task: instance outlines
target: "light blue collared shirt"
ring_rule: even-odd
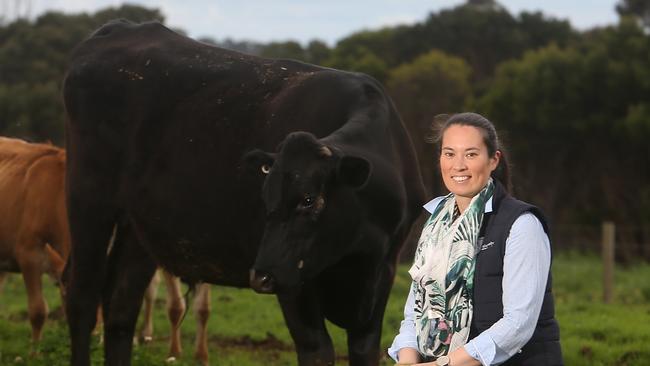
[[[506,361],[520,351],[532,336],[540,313],[550,266],[551,256],[549,239],[539,219],[533,213],[524,213],[515,220],[506,241],[503,269],[503,317],[488,329],[469,341],[465,346],[466,352],[484,365],[498,365]],[[404,319],[401,323],[399,333],[388,350],[389,356],[398,361],[397,353],[402,348],[417,348],[414,318],[414,300],[412,287],[404,308]],[[432,213],[444,197],[438,197],[423,206],[428,212]],[[485,204],[485,213],[492,212],[492,197]]]

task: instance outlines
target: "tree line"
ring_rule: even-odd
[[[646,0],[622,0],[615,6],[620,18],[616,24],[582,31],[576,30],[568,21],[556,19],[539,12],[511,13],[494,0],[469,0],[464,4],[432,13],[420,23],[356,32],[340,40],[332,47],[317,39],[304,45],[293,41],[262,43],[204,38],[200,41],[265,57],[290,58],[334,68],[367,73],[382,82],[394,100],[414,140],[426,184],[432,196],[443,193],[432,146],[426,142],[435,115],[470,110],[483,114],[496,124],[510,156],[515,194],[542,207],[553,223],[596,226],[605,218],[634,228],[630,240],[649,244],[621,256],[650,256],[650,125],[650,3]],[[89,14],[46,13],[33,20],[18,19],[0,26],[0,134],[62,145],[64,116],[60,94],[61,83],[71,49],[95,29],[111,19],[124,18],[137,22],[166,19],[160,10],[131,5],[125,5]]]

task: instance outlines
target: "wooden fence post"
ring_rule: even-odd
[[[603,271],[603,300],[607,305],[613,301],[614,293],[614,272],[615,260],[614,256],[615,250],[615,226],[613,222],[605,221],[602,225],[602,249]]]

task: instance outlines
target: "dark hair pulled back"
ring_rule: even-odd
[[[511,192],[511,182],[508,161],[506,152],[498,137],[497,131],[491,121],[479,114],[471,112],[464,112],[451,115],[440,115],[435,117],[432,126],[433,134],[427,141],[435,144],[437,153],[440,154],[443,134],[451,125],[471,126],[477,128],[481,133],[490,157],[493,157],[498,150],[501,154],[497,168],[492,172],[491,176],[503,184],[507,191]]]

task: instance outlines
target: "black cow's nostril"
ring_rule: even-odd
[[[273,277],[269,274],[264,272],[259,272],[254,269],[250,269],[250,277],[249,279],[251,288],[259,293],[264,293],[268,294],[270,293],[274,293],[275,289],[275,281]]]

